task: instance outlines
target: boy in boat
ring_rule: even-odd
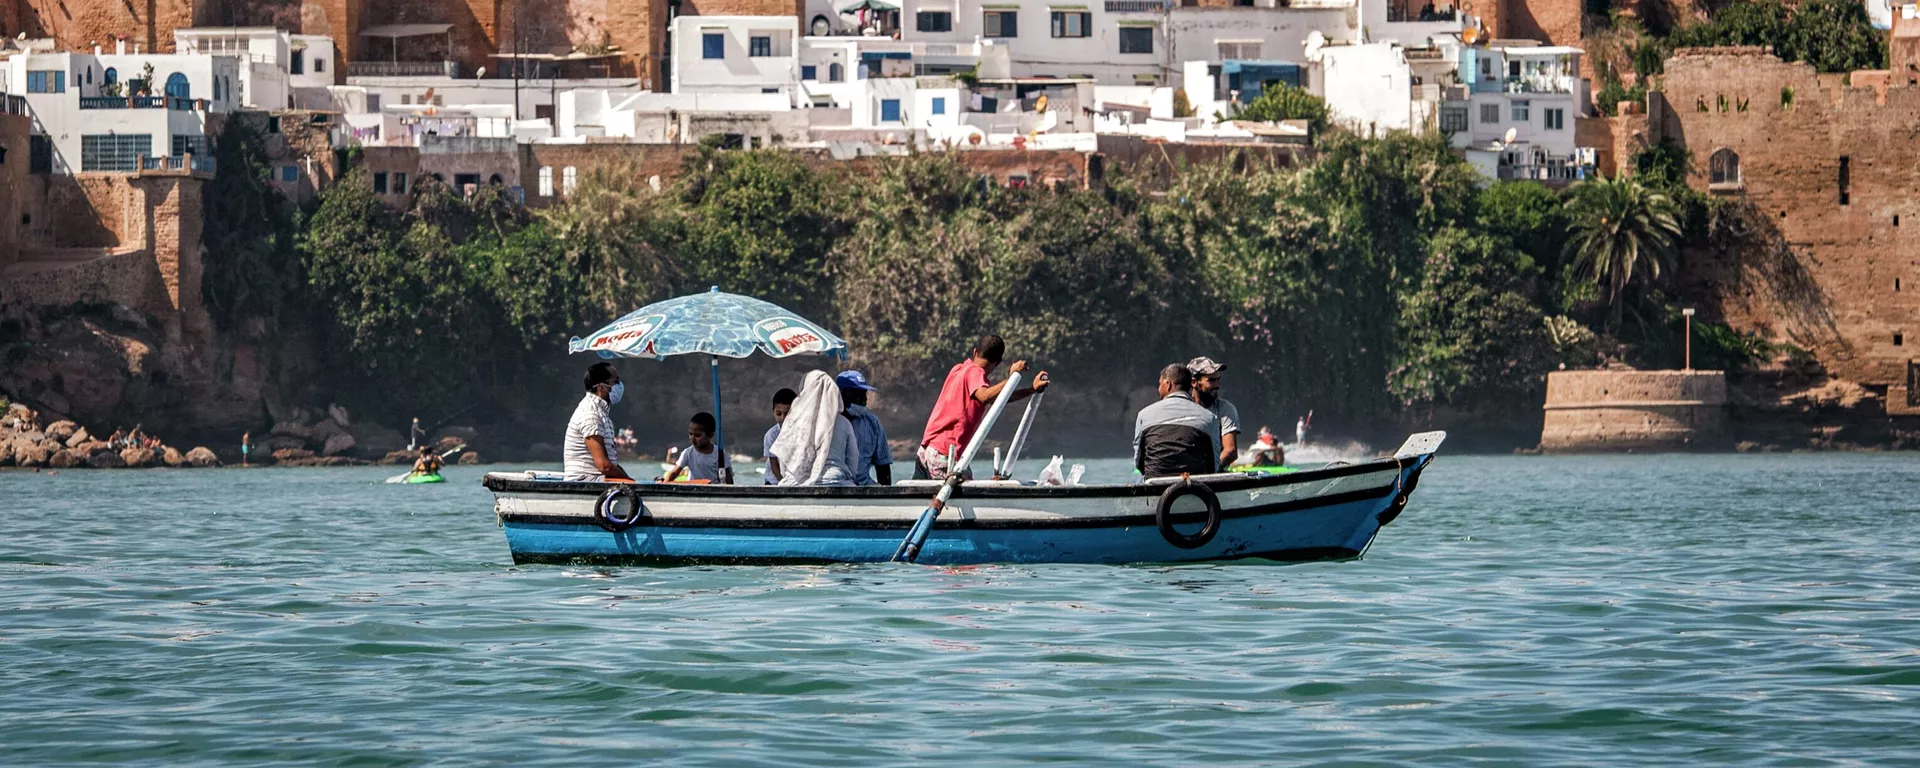
[[[780,434],[784,423],[797,396],[796,392],[789,388],[782,388],[775,393],[772,400],[772,412],[775,422],[763,436],[763,457],[768,463],[768,469],[764,477],[764,483],[768,485],[777,485],[781,478],[779,460],[773,455],[772,447]]]
[[[1220,380],[1225,365],[1203,356],[1192,359],[1186,366],[1193,379],[1192,393],[1197,403],[1214,414],[1219,420],[1221,450],[1218,459],[1219,467],[1228,467],[1235,463],[1239,455],[1237,435],[1240,431],[1240,417],[1235,406],[1221,396]]]
[[[834,379],[844,404],[844,415],[851,425],[857,440],[857,458],[851,469],[854,484],[862,486],[873,485],[891,486],[892,482],[891,466],[892,460],[888,439],[881,421],[867,407],[868,393],[876,390],[857,369],[840,372]]]
[[[1219,418],[1196,402],[1191,393],[1192,375],[1187,366],[1176,363],[1162,369],[1159,381],[1160,400],[1143,408],[1137,417],[1133,443],[1135,468],[1146,478],[1212,473],[1217,471],[1221,452]]]
[[[412,469],[412,475],[437,475],[444,463],[434,451],[432,446],[423,444],[418,447],[419,455]]]
[[[699,412],[690,419],[688,434],[690,446],[679,452],[675,467],[662,480],[666,482],[674,482],[684,475],[690,480],[724,484],[727,472],[722,466],[722,452],[713,440],[718,427],[715,418],[711,413]]]
[[[601,362],[588,367],[584,380],[586,393],[568,423],[563,441],[563,460],[564,480],[633,482],[631,478],[617,462],[611,442],[615,434],[609,407],[620,402],[624,394],[624,385],[611,363]]]
[[[949,462],[957,460],[980,426],[990,403],[999,395],[1006,382],[988,385],[987,376],[1003,361],[1005,341],[996,334],[988,334],[974,347],[968,360],[958,363],[949,371],[926,425],[916,458],[915,479],[945,480],[949,473]],[[1016,390],[1010,400],[1017,401],[1045,390],[1050,383],[1046,372],[1042,371],[1034,378],[1032,387]],[[1010,371],[1017,373],[1026,370],[1026,361],[1018,360],[1011,365]]]

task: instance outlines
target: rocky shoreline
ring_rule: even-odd
[[[251,442],[253,449],[243,460],[237,449],[225,457],[205,445],[184,449],[157,441],[145,441],[141,444],[116,444],[72,420],[60,419],[45,424],[38,412],[23,403],[10,403],[0,410],[0,468],[47,469],[95,469],[246,466],[317,467],[413,464],[418,453],[406,449],[398,433],[378,427],[353,427],[344,410],[336,407],[317,418],[292,418],[275,425],[266,437]],[[482,463],[480,453],[465,449],[471,435],[447,434],[430,443],[442,454],[464,449],[457,458],[449,457],[449,463],[470,465]]]

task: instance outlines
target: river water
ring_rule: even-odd
[[[0,764],[77,762],[577,765],[663,759],[682,765],[1308,764],[1915,764],[1920,750],[1920,462],[1907,455],[1581,457],[1442,457],[1364,560],[1345,563],[1155,567],[835,567],[628,569],[511,565],[476,468],[451,468],[446,486],[381,485],[392,469],[0,472]],[[1120,462],[1093,462],[1093,477],[1117,475]]]

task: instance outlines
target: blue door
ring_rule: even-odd
[[[173,73],[167,77],[164,92],[167,97],[185,99],[190,98],[190,87],[188,79],[181,73]]]

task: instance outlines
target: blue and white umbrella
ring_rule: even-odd
[[[759,351],[774,359],[809,354],[844,356],[847,346],[843,340],[816,324],[774,304],[754,298],[720,292],[716,286],[708,292],[674,298],[639,308],[586,337],[574,337],[569,343],[569,353],[593,352],[604,358],[642,358],[659,359],[678,354],[711,354],[715,424],[722,426],[718,361],[719,357],[746,358]],[[716,426],[716,443],[722,447],[724,467],[724,427]]]

